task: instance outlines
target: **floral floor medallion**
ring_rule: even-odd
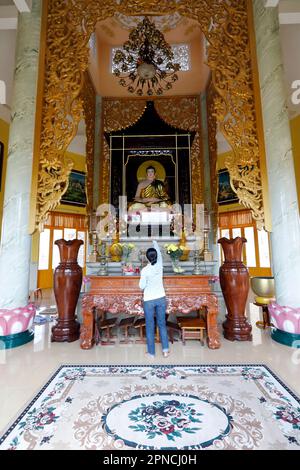
[[[167,366],[139,365],[135,366],[115,365],[62,365],[0,438],[0,450],[37,449],[41,450],[56,449],[212,449],[300,449],[300,399],[264,365],[173,365]]]

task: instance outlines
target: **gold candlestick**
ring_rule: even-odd
[[[100,263],[100,268],[97,275],[106,276],[108,272],[107,266],[107,262],[108,258],[106,254],[106,241],[102,239],[101,244]]]
[[[209,235],[210,229],[204,228],[204,244],[203,257],[204,261],[212,261],[212,253],[209,249]]]
[[[97,262],[99,258],[98,247],[98,236],[96,231],[95,230],[91,232],[90,233],[90,234],[92,238],[92,245],[93,249],[88,258],[89,262],[95,263]]]

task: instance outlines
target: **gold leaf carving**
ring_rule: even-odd
[[[100,204],[107,203],[109,203],[109,194],[110,172],[110,153],[109,146],[104,136],[103,137],[103,149],[102,156],[100,164],[100,173],[101,177],[100,186]]]
[[[208,142],[209,146],[210,166],[211,190],[212,211],[213,211],[212,223],[215,242],[217,237],[218,217],[218,205],[217,201],[218,185],[217,160],[218,155],[217,146],[216,133],[217,135],[217,125],[215,109],[215,100],[216,94],[212,83],[211,81],[207,91],[207,109],[208,131]]]
[[[188,131],[192,131],[196,132],[191,151],[192,192],[192,198],[193,206],[203,203],[203,176],[204,174],[203,159],[200,135],[201,135],[201,127],[199,103],[199,97],[197,96],[185,97],[180,97],[164,98],[155,100],[155,108],[160,117],[171,126]]]
[[[185,130],[190,131],[197,131],[199,128],[199,116],[200,118],[199,109],[199,104],[198,97],[192,96],[194,97],[180,97],[164,98],[155,100],[155,108],[160,117],[166,122],[172,126]]]
[[[96,112],[95,107],[96,96],[94,88],[88,73],[86,73],[85,76],[83,91],[82,90],[84,115],[86,127],[86,180],[87,202],[87,215],[91,212],[93,205],[93,178],[94,160],[95,138],[95,116]]]
[[[108,133],[125,129],[136,123],[141,117],[144,114],[147,104],[146,100],[118,99],[103,99],[103,130]],[[102,145],[103,151],[100,166],[100,203],[109,203],[110,165],[110,153],[106,138],[102,134]]]
[[[144,114],[147,104],[146,100],[137,100],[107,99],[103,101],[103,108],[104,130],[106,132],[111,132],[116,131],[127,128],[136,123],[141,117]]]
[[[88,40],[95,27],[97,22],[113,16],[117,12],[127,15],[140,15],[151,14],[162,15],[177,12],[183,16],[197,20],[208,42],[208,63],[212,72],[212,79],[217,95],[215,100],[216,118],[221,131],[233,149],[232,158],[227,163],[232,184],[241,203],[250,208],[259,226],[264,223],[262,200],[261,180],[259,166],[259,151],[256,120],[247,17],[247,0],[53,0],[49,0],[48,5],[45,75],[40,152],[40,157],[36,215],[36,227],[46,220],[48,212],[56,207],[67,188],[69,174],[71,170],[71,163],[65,160],[65,153],[69,144],[76,134],[78,125],[83,113],[81,95],[84,74],[88,66]],[[240,166],[247,166],[247,170],[240,171]]]

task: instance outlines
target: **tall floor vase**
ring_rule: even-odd
[[[58,320],[56,324],[52,329],[51,341],[56,342],[73,342],[79,338],[79,333],[80,325],[75,319],[75,312],[80,292],[82,281],[82,269],[78,264],[77,260],[79,248],[83,244],[83,240],[77,240],[67,241],[62,239],[54,242],[59,247],[60,257],[60,263],[54,273],[54,291],[58,312]]]
[[[231,341],[248,341],[252,340],[252,328],[247,319],[245,312],[246,305],[249,289],[249,275],[248,270],[241,260],[243,244],[247,241],[245,238],[237,237],[234,239],[228,239],[224,237],[218,240],[222,247],[224,254],[225,260],[219,271],[220,283],[224,298],[227,310],[226,321],[223,323],[224,337]]]

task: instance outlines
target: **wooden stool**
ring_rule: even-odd
[[[119,328],[124,328],[124,339],[120,340],[120,343],[127,344],[132,342],[132,340],[130,338],[128,333],[129,329],[129,328],[133,327],[133,326],[135,319],[133,316],[132,317],[128,317],[123,319],[119,322]]]
[[[112,340],[113,336],[111,330],[112,328],[116,326],[117,321],[116,317],[108,319],[107,320],[106,315],[104,311],[97,309],[96,319],[97,318],[96,324],[99,335],[96,336],[96,344],[100,344],[98,343],[101,342],[101,345],[108,345],[115,344],[115,341]],[[103,331],[106,335],[106,340],[102,340],[101,337]],[[98,317],[97,319],[98,315],[99,313],[99,319]]]
[[[138,318],[134,321],[133,328],[139,329],[139,339],[134,341],[136,342],[134,343],[140,343],[145,344],[146,342],[144,334],[143,334],[145,330],[145,318]]]
[[[204,332],[207,328],[206,327],[206,320],[203,318],[201,318],[201,313],[202,312],[198,311],[198,317],[194,318],[188,317],[178,317],[178,323],[182,331],[182,342],[185,346],[186,339],[199,339],[203,347],[204,345]]]

